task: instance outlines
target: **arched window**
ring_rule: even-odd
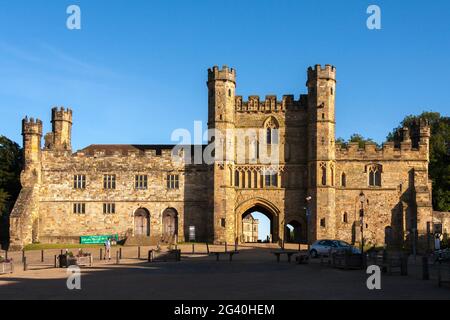
[[[235,187],[239,187],[240,185],[240,174],[238,170],[236,170],[235,173]]]
[[[335,183],[334,178],[334,166],[335,165],[331,164],[330,169],[331,173],[330,171],[331,175],[331,184],[333,187]]]
[[[348,216],[347,212],[344,212],[343,217],[343,221],[344,223],[348,223]]]
[[[321,163],[320,165],[321,169],[321,176],[322,174],[321,182],[324,187],[327,183],[327,170],[326,165],[325,163]]]
[[[342,187],[346,187],[347,183],[346,182],[346,174],[343,172],[341,176],[341,185]]]
[[[267,145],[275,144],[279,144],[279,139],[278,134],[279,128],[277,120],[273,117],[269,117],[271,118],[267,119],[264,126],[266,130],[266,141]]]
[[[373,164],[366,167],[366,171],[368,172],[368,181],[369,179],[368,185],[370,186],[381,187],[381,182],[382,166],[377,164]]]

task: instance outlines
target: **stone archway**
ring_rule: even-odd
[[[236,214],[236,235],[239,242],[245,242],[244,236],[243,223],[243,219],[249,215],[255,212],[261,213],[267,217],[270,221],[270,233],[271,237],[270,242],[275,243],[279,241],[282,236],[283,228],[280,229],[280,210],[273,204],[265,199],[259,198],[248,200],[240,204],[235,210]]]
[[[176,236],[178,233],[178,213],[175,209],[171,208],[168,208],[163,212],[162,217],[162,223],[163,229],[162,231],[163,237],[170,238],[168,237]]]
[[[150,212],[145,208],[140,208],[135,211],[134,216],[134,236],[143,236],[147,237],[150,236]]]

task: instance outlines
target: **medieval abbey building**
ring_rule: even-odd
[[[10,228],[11,247],[18,248],[30,243],[78,242],[80,236],[118,234],[121,238],[154,240],[177,235],[179,240],[212,241],[216,243],[246,242],[243,220],[256,210],[268,216],[271,222],[271,241],[311,242],[321,238],[339,239],[358,244],[363,230],[365,243],[375,245],[410,245],[417,240],[419,244],[426,245],[432,219],[431,190],[428,172],[430,127],[422,122],[399,131],[395,142],[386,142],[381,149],[368,142],[362,150],[355,142],[342,146],[336,143],[335,125],[336,68],[318,65],[307,70],[307,93],[297,97],[288,94],[280,99],[271,95],[265,97],[251,96],[246,100],[236,94],[236,74],[235,69],[214,67],[208,71],[208,128],[222,131],[255,128],[263,132],[254,139],[278,154],[278,163],[269,165],[259,160],[259,154],[247,155],[243,162],[236,159],[237,152],[255,142],[236,143],[235,139],[227,140],[226,147],[232,156],[209,163],[188,161],[185,155],[181,161],[173,161],[173,145],[91,145],[74,153],[71,146],[72,110],[61,108],[52,109],[52,132],[46,134],[42,145],[42,121],[24,118],[22,126],[25,166],[21,178],[23,188],[11,215]],[[184,146],[183,155],[188,148],[204,150],[207,146]],[[288,233],[287,225],[295,229]]]

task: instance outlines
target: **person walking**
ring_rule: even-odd
[[[105,261],[107,256],[109,261],[110,259],[111,261],[111,242],[109,238],[108,238],[105,243],[104,246],[105,244],[105,257],[104,259]]]
[[[437,233],[435,235],[435,251],[437,251],[441,250],[441,246],[440,241],[441,243],[440,237],[441,239],[441,234]]]

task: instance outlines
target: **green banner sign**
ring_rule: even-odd
[[[116,241],[118,241],[118,236],[117,234],[115,235],[108,235],[88,236],[81,236],[80,239],[80,244],[104,244],[108,238]]]

